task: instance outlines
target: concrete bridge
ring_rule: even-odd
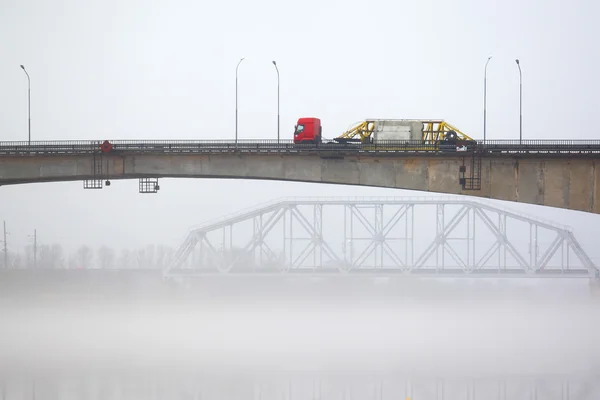
[[[326,147],[295,146],[287,143],[273,145],[261,142],[240,144],[205,142],[113,142],[109,151],[101,152],[101,142],[47,142],[26,146],[0,142],[0,185],[81,180],[97,183],[88,187],[101,187],[101,182],[114,179],[203,178],[257,179],[371,186],[474,196],[562,208],[600,214],[600,144],[562,146],[553,144],[491,145],[467,151],[441,151],[437,149],[402,149],[364,146]]]

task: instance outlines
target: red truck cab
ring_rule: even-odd
[[[294,136],[294,144],[317,144],[321,143],[321,139],[322,129],[321,122],[319,118],[309,117],[304,118],[299,118],[295,127]]]

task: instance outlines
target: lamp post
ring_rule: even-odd
[[[238,137],[238,69],[244,58],[241,58],[238,63],[236,67],[236,117],[235,140],[235,144],[237,149]]]
[[[519,112],[520,140],[520,144],[522,144],[522,73],[520,65],[519,59],[515,59],[516,63],[519,69],[520,84],[519,97]]]
[[[486,140],[486,123],[487,103],[487,70],[488,64],[492,57],[493,56],[489,56],[486,62],[484,72],[484,135],[483,140],[485,146]]]
[[[30,109],[31,111],[30,102],[30,77],[24,66],[25,65],[20,65],[20,66],[24,71],[27,76],[28,80],[28,143],[30,146],[31,138],[31,114]]]
[[[280,77],[278,67],[276,63],[276,61],[272,61],[273,65],[274,65],[277,72],[277,142],[279,145],[280,139]]]

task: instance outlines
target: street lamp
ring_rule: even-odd
[[[277,142],[279,145],[280,139],[280,80],[279,71],[277,66],[276,61],[272,61],[272,62],[276,69],[277,73],[277,114],[278,112],[277,119]]]
[[[485,146],[486,140],[486,124],[487,94],[487,70],[488,64],[492,57],[493,56],[489,56],[486,62],[484,72],[484,136],[483,140]]]
[[[520,127],[520,144],[522,144],[522,73],[520,65],[519,59],[515,59],[516,63],[519,69],[520,82],[519,101],[519,107]]]
[[[30,146],[31,142],[31,117],[30,108],[31,110],[30,103],[30,77],[23,64],[19,66],[23,69],[27,76],[28,80],[28,142]]]
[[[236,117],[235,140],[235,144],[237,148],[238,138],[238,69],[244,58],[241,58],[238,63],[236,67]]]

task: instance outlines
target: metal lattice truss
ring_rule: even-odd
[[[525,215],[497,208],[480,201],[448,199],[381,198],[340,199],[336,198],[312,199],[285,199],[204,225],[190,232],[178,249],[164,275],[220,273],[395,273],[432,276],[598,277],[598,270],[568,228]]]

